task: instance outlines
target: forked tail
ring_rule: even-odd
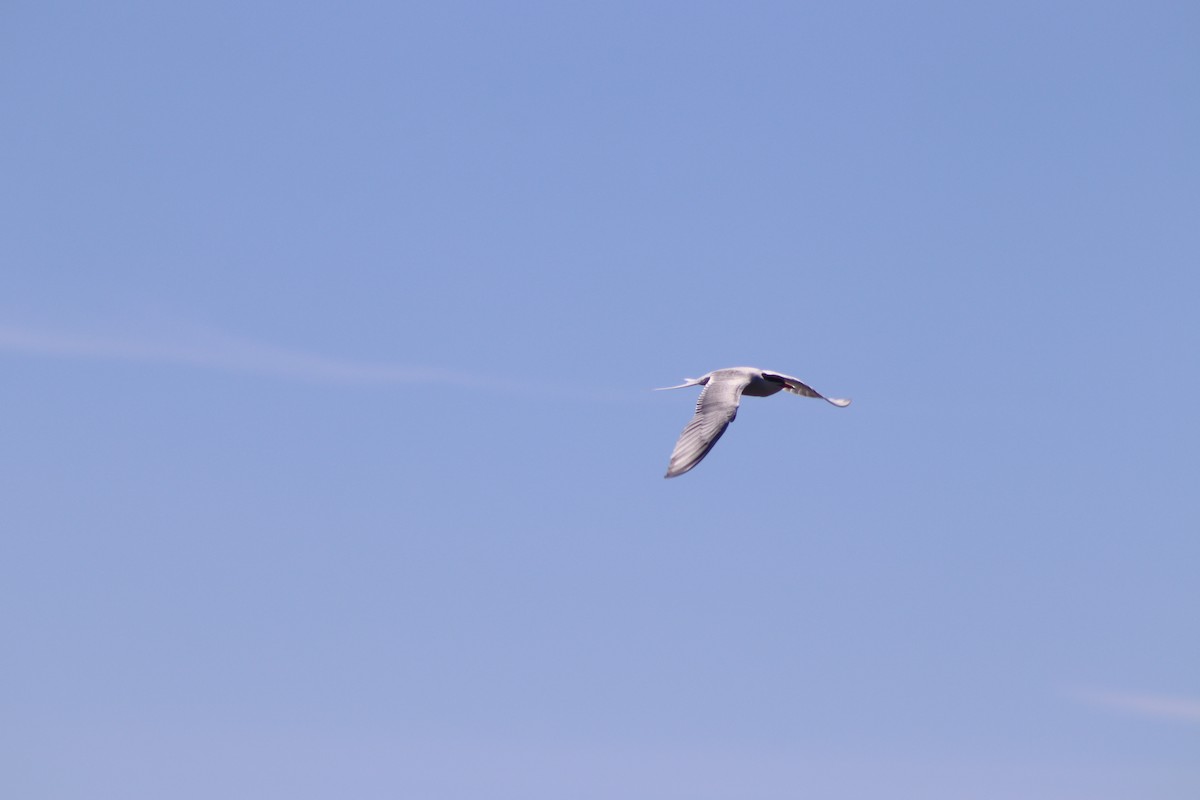
[[[691,386],[702,385],[706,382],[704,377],[697,379],[689,378],[685,378],[685,383],[676,386],[655,388],[654,391],[659,391],[682,388],[686,388]]]

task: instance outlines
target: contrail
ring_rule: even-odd
[[[245,372],[267,376],[327,383],[366,384],[432,384],[477,385],[480,379],[443,369],[410,367],[396,364],[350,361],[218,335],[208,335],[203,342],[192,344],[113,338],[0,324],[0,351],[24,355],[71,359],[110,360],[193,366],[218,370]]]
[[[1085,690],[1081,689],[1070,692],[1076,699],[1091,705],[1140,716],[1200,723],[1200,700],[1191,698],[1154,694],[1119,692],[1099,690]]]

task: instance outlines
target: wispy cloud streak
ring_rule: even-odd
[[[178,342],[115,338],[7,325],[0,325],[0,351],[30,356],[141,362],[189,366],[324,383],[371,384],[447,384],[468,386],[479,382],[466,374],[432,368],[415,368],[395,364],[350,361],[217,335],[204,336],[200,342]]]
[[[1071,692],[1076,699],[1089,705],[1140,716],[1200,723],[1200,700],[1191,698],[1154,694],[1119,692],[1099,690],[1081,690]]]

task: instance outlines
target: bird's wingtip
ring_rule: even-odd
[[[841,407],[845,407],[851,405],[851,399],[831,398],[826,398],[830,403],[836,406]]]

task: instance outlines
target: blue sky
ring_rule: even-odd
[[[1200,498],[1196,297],[1200,296],[1200,14],[1191,3],[348,3],[12,4],[0,34],[5,147],[0,149],[0,362],[3,366],[0,716],[0,792],[26,798],[879,798],[1195,798],[1200,791]],[[696,470],[671,482],[661,477],[695,393],[648,390],[740,363],[782,371],[855,403],[846,410],[792,396],[748,400],[724,439]]]

